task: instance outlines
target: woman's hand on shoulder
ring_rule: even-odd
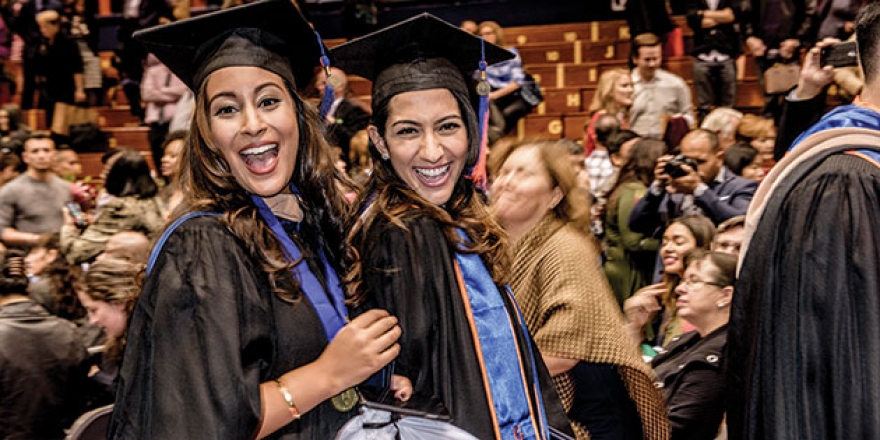
[[[402,332],[397,319],[384,310],[372,309],[352,320],[340,330],[318,360],[322,364],[326,372],[336,385],[339,392],[361,383],[396,358],[400,351],[398,340]]]

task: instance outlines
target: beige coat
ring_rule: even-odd
[[[669,435],[669,424],[663,398],[653,385],[655,378],[653,371],[642,359],[636,346],[624,331],[624,319],[601,269],[598,248],[587,235],[551,216],[546,217],[517,243],[510,285],[521,308],[527,325],[542,353],[553,356],[595,363],[615,364],[640,414],[646,439],[666,439]],[[553,378],[566,411],[571,408],[575,390],[570,374],[564,373]],[[572,423],[579,439],[589,438],[584,427]]]

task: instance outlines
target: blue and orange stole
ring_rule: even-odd
[[[549,429],[544,411],[535,358],[524,321],[509,290],[499,291],[487,269],[478,255],[455,252],[455,270],[474,341],[490,408],[497,439],[536,440],[550,439]],[[501,294],[507,295],[516,316],[511,316]],[[526,347],[521,346],[516,339],[518,334],[525,335]],[[458,233],[463,239],[469,240],[462,230]]]

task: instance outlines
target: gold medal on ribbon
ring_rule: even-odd
[[[339,88],[342,84],[343,80],[337,76],[329,76],[327,79],[327,83],[328,83],[335,89]]]
[[[358,394],[354,388],[350,388],[331,398],[331,402],[336,410],[340,412],[347,412],[353,409],[357,404],[359,400]]]
[[[491,92],[491,88],[488,83],[484,81],[480,81],[477,86],[476,89],[478,95],[487,95]]]

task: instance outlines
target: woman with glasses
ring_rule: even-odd
[[[665,347],[671,343],[672,339],[692,329],[686,318],[679,316],[677,310],[675,289],[682,278],[685,270],[684,257],[695,249],[709,250],[715,234],[715,226],[707,217],[699,215],[689,215],[674,219],[664,231],[659,252],[662,277],[661,282],[643,287],[624,302],[624,312],[627,324],[627,329],[634,341],[641,344],[643,352],[646,356],[654,356],[658,347]]]
[[[659,379],[657,385],[663,392],[667,403],[672,431],[671,439],[715,439],[724,414],[724,356],[727,338],[727,329],[735,281],[736,257],[725,253],[695,250],[685,258],[686,269],[681,281],[675,289],[677,314],[697,329],[674,338],[669,346],[653,359],[652,364]]]

